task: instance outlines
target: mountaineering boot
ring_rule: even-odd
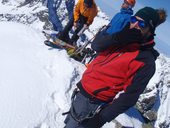
[[[50,35],[53,40],[55,40],[56,37],[57,39],[57,34],[55,33],[53,33]]]
[[[80,37],[76,34],[73,34],[72,38],[70,40],[70,44],[74,46],[76,46],[76,43],[79,38]]]
[[[69,43],[70,39],[68,34],[64,34],[63,32],[59,32],[57,36],[57,38],[67,43]]]

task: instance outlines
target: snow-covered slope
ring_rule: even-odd
[[[155,127],[159,127],[161,128],[168,127],[166,128],[170,127],[170,110],[169,112],[170,104],[169,106],[170,100],[170,58],[168,58],[162,54],[158,60],[157,61],[157,70],[155,75],[152,79],[153,85],[152,83],[152,87],[157,87],[157,94],[158,94],[153,107],[152,110],[155,109],[157,112],[157,117]]]
[[[150,120],[152,125],[155,125],[155,128],[169,128],[170,126],[170,115],[169,106],[170,96],[169,98],[170,92],[170,58],[166,57],[165,55],[161,54],[157,60],[156,63],[156,72],[155,74],[150,81],[145,92],[141,95],[139,100],[137,104],[138,109],[143,113],[144,117],[145,117]]]
[[[0,47],[0,56],[1,60],[0,67],[0,128],[33,128],[43,123],[52,128],[59,127],[63,127],[63,117],[61,116],[61,112],[68,111],[68,106],[70,101],[69,96],[70,85],[73,81],[75,76],[77,76],[83,69],[80,64],[70,60],[64,50],[61,51],[48,48],[48,47],[43,44],[44,37],[40,32],[27,26],[21,24],[8,22],[0,22],[0,40],[1,38]]]
[[[0,21],[12,21],[21,23],[26,24],[30,26],[34,27],[38,29],[49,28],[51,27],[49,22],[48,19],[48,11],[46,7],[42,5],[42,0],[0,0],[3,2],[0,2]]]

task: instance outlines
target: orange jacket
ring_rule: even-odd
[[[87,23],[85,24],[89,25],[92,24],[94,18],[97,14],[98,10],[97,11],[97,7],[94,1],[93,0],[93,4],[91,8],[88,8],[84,6],[84,0],[79,0],[75,7],[74,12],[74,22],[77,22],[79,18],[80,14],[81,15],[85,17],[87,17]]]

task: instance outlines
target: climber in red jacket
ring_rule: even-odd
[[[65,128],[99,128],[103,126],[106,122],[109,122],[115,118],[120,114],[124,112],[131,107],[136,103],[140,95],[146,87],[149,81],[155,73],[155,61],[159,53],[152,47],[155,45],[154,41],[155,31],[156,27],[162,23],[166,20],[166,11],[163,9],[154,9],[150,7],[146,7],[139,10],[135,15],[131,17],[130,23],[121,31],[111,35],[107,35],[103,37],[96,38],[92,44],[92,48],[98,52],[98,56],[92,61],[84,73],[81,80],[77,85],[77,87],[73,94],[72,99],[72,103],[69,114],[65,121],[66,125]]]

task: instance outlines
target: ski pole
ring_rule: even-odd
[[[101,27],[98,32],[89,40],[81,47],[76,50],[75,49],[75,54],[77,54],[81,53],[88,44],[92,42],[91,41],[95,38],[97,34],[103,30],[106,26],[105,24],[103,27],[102,25],[102,29]]]
[[[89,27],[85,24],[81,30],[79,31],[77,35],[80,36],[81,36],[81,34]]]

